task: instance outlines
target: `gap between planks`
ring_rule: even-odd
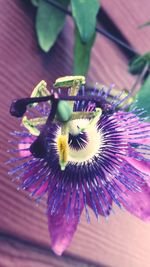
[[[66,253],[64,253],[64,255],[60,257],[55,255],[49,247],[38,245],[32,242],[27,241],[12,235],[7,234],[9,233],[0,232],[0,266],[7,267],[17,267],[15,266],[24,267],[26,266],[31,267],[47,267],[45,266],[54,267],[76,267],[74,266],[83,267],[107,267],[78,257],[76,257]]]

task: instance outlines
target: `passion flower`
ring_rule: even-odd
[[[92,209],[97,218],[101,215],[107,217],[111,212],[113,202],[120,207],[124,207],[133,214],[143,220],[150,220],[150,190],[149,186],[150,182],[150,165],[148,157],[150,146],[150,124],[145,122],[138,117],[140,110],[127,111],[127,102],[129,95],[122,96],[125,92],[116,96],[112,96],[112,88],[107,89],[87,88],[85,84],[84,77],[80,76],[74,77],[65,77],[57,80],[53,89],[47,91],[46,84],[43,80],[35,89],[30,98],[18,100],[14,101],[11,107],[11,114],[18,117],[24,116],[25,111],[27,116],[23,117],[22,123],[25,129],[13,132],[13,136],[20,138],[11,142],[19,147],[12,152],[17,152],[21,156],[13,157],[8,162],[16,165],[8,172],[15,178],[20,180],[20,188],[30,191],[32,196],[36,196],[38,202],[46,192],[48,194],[47,205],[48,226],[51,238],[51,244],[52,248],[56,254],[61,255],[70,243],[79,222],[82,211],[85,208],[87,221],[90,221],[88,206]],[[27,112],[27,105],[30,106]]]

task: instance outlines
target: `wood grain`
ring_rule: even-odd
[[[148,21],[150,21],[150,1],[144,0],[138,0],[134,1],[126,0],[106,0],[108,1],[102,0],[101,3],[104,9],[112,20],[117,26],[130,43],[139,53],[144,53],[148,51],[150,51],[150,27],[146,27],[142,29],[139,29],[138,27]]]
[[[47,220],[45,214],[45,199],[38,208],[33,201],[29,198],[25,192],[18,192],[16,189],[16,184],[13,184],[7,174],[8,168],[4,163],[9,156],[6,152],[8,146],[9,132],[15,129],[19,129],[19,121],[9,116],[9,107],[12,99],[29,95],[34,85],[43,78],[50,84],[59,76],[72,74],[73,28],[72,20],[68,19],[65,28],[56,45],[51,52],[46,55],[40,51],[37,45],[34,29],[35,10],[27,8],[20,0],[1,0],[1,7],[3,11],[0,14],[0,69],[1,96],[2,100],[0,107],[0,134],[1,138],[0,147],[0,220],[0,229],[1,233],[7,233],[8,236],[15,236],[19,239],[34,243],[38,247],[43,246],[49,249],[50,242],[47,227]],[[72,243],[67,253],[93,262],[96,264],[102,264],[114,267],[149,267],[149,263],[150,225],[144,223],[133,217],[127,213],[117,210],[115,216],[111,216],[107,223],[102,217],[98,224],[91,212],[91,225],[87,225],[84,214],[83,215],[81,221]],[[103,37],[98,35],[93,49],[91,63],[88,80],[90,82],[102,82],[108,85],[113,82],[119,87],[131,88],[134,78],[127,73],[127,60],[116,47],[114,44]],[[20,248],[18,256],[25,250],[26,257],[31,254],[27,245],[26,248]],[[11,266],[6,255],[5,262],[1,259],[1,266]],[[46,258],[50,256],[43,255],[41,261],[41,267]],[[5,252],[10,245],[5,238]],[[27,262],[25,266],[32,266],[32,263]],[[49,265],[50,266],[60,266],[59,263]],[[17,251],[22,244],[17,243]],[[16,261],[16,266],[22,266]],[[50,264],[50,259],[45,260]]]
[[[15,267],[35,267],[33,266],[40,267],[44,267],[48,266],[55,267],[77,267],[75,266],[82,267],[106,267],[103,265],[95,264],[81,260],[81,259],[69,255],[65,255],[61,257],[57,257],[56,255],[46,248],[41,246],[37,246],[28,242],[26,242],[17,238],[8,236],[3,234],[4,235],[0,235],[0,266],[3,267],[10,267],[8,266]]]

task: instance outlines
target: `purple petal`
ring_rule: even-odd
[[[131,165],[135,168],[143,173],[143,177],[145,173],[145,179],[146,183],[150,186],[150,162],[147,161],[141,158],[141,155],[140,153],[136,152],[136,150],[131,148],[129,150],[129,156],[132,152],[132,154],[135,154],[138,159],[138,157],[142,159],[140,160],[138,160],[134,158],[128,157],[124,157],[125,160]]]
[[[150,163],[146,161],[142,160],[140,160],[140,161],[133,158],[126,158],[127,161],[137,169],[146,174],[150,176]],[[150,177],[148,177],[149,179],[146,178],[147,176],[145,178],[149,184],[150,186]]]
[[[138,117],[131,113],[127,113],[120,111],[116,113],[115,112],[114,116],[119,122],[120,127],[123,127],[125,130],[125,134],[124,136],[126,137],[129,143],[133,143],[134,137],[136,143],[146,145],[150,145],[150,123],[148,122],[141,122]],[[128,127],[129,124],[133,126],[133,130],[128,132],[129,128]],[[132,140],[127,138],[131,138],[132,136]],[[144,133],[144,134],[141,133],[145,132]],[[135,131],[134,129],[135,126]]]
[[[31,142],[33,142],[33,139],[28,137],[26,139],[25,137],[22,141],[24,142],[18,144],[18,149],[20,149],[20,152],[19,153],[21,157],[23,157],[31,155],[30,151],[28,150],[24,150],[23,152],[23,149],[27,149],[30,148]]]
[[[68,218],[65,212],[67,208],[67,204],[65,202],[62,206],[61,209],[57,211],[58,212],[54,214],[48,213],[48,226],[51,239],[51,246],[53,251],[58,255],[62,255],[62,254],[67,247],[68,247],[77,228],[77,226],[79,222],[79,216],[81,215],[84,205],[83,206],[83,201],[81,202],[80,200],[80,210],[79,210],[71,205],[71,210]]]
[[[120,196],[125,200],[124,202],[121,198],[120,201],[125,208],[132,214],[145,221],[146,221],[150,220],[150,188],[146,185],[142,186],[141,189],[143,191],[139,192],[134,192],[129,190],[122,185],[119,185],[122,189],[125,192]]]
[[[128,162],[131,165],[138,170],[142,172],[142,175],[145,181],[145,184],[141,177],[141,182],[140,191],[133,191],[128,189],[123,185],[119,182],[119,187],[121,188],[123,192],[120,196],[121,196],[120,201],[122,204],[128,211],[136,216],[141,219],[146,221],[150,220],[150,187],[149,189],[150,181],[150,163],[144,160],[137,160],[128,156],[129,157],[124,157],[124,160]],[[134,153],[137,157],[141,155],[134,149],[130,148],[129,151],[129,155]]]

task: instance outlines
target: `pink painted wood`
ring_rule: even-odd
[[[146,27],[142,29],[138,29],[140,28],[138,27],[146,22],[150,21],[150,16],[149,12],[150,8],[150,1],[144,0],[140,1],[140,0],[135,1],[125,0],[113,0],[115,1],[107,0],[108,1],[102,0],[101,3],[103,7],[107,13],[113,21],[119,28],[124,35],[134,48],[136,49],[138,53],[144,53],[150,50],[150,27]]]

